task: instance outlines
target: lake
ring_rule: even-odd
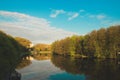
[[[37,58],[32,60],[28,60],[26,59],[21,62],[18,66],[16,70],[22,75],[22,79],[20,80],[120,80],[120,65],[117,60],[110,60],[92,59],[76,59],[68,57],[58,56],[52,56],[50,59],[46,57],[45,58],[41,57],[37,57]]]

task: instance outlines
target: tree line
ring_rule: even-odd
[[[117,55],[120,51],[120,25],[116,25],[118,26],[112,26],[108,28],[102,28],[98,30],[95,30],[83,36],[79,36],[75,35],[71,37],[68,37],[64,39],[60,40],[58,40],[52,43],[52,50],[53,54],[55,54],[67,56],[81,57],[98,58],[115,58],[119,57]]]
[[[39,43],[33,46],[33,51],[37,51],[39,53],[41,51],[50,51],[51,49],[50,50],[50,45],[46,44]]]

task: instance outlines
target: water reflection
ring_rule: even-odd
[[[32,63],[28,66],[24,68],[18,69],[17,70],[20,74],[21,72],[22,77],[21,80],[85,80],[85,76],[83,75],[76,75],[70,74],[62,70],[61,70],[53,65],[50,60],[37,60],[35,59],[31,61]],[[45,57],[44,59],[46,59]]]
[[[36,60],[46,60],[50,59],[50,56],[46,55],[42,55],[36,54],[32,56],[28,56],[22,59],[22,61],[17,65],[16,69],[21,69],[30,65],[32,62],[31,60],[35,59]]]
[[[17,68],[18,68],[18,70],[22,75],[22,80],[54,80],[120,80],[120,75],[119,77],[120,71],[120,64],[115,60],[109,60],[93,59],[76,59],[68,57],[56,56],[52,56],[51,59],[51,63],[50,60],[45,60],[51,58],[48,56],[38,55],[34,55],[35,60],[28,60],[24,59],[19,65]]]
[[[66,57],[58,56],[53,56],[51,59],[51,60],[54,65],[62,70],[64,70],[69,73],[74,74],[80,74],[80,75],[84,74],[86,76],[86,80],[120,80],[120,74],[119,76],[120,72],[120,65],[116,63],[118,62],[114,60],[102,60],[98,59],[100,60],[96,59],[97,60],[89,59],[75,59]]]
[[[34,57],[33,58],[37,60],[47,60],[51,58],[51,56],[50,55],[46,55],[36,54],[32,56]]]
[[[21,69],[28,66],[32,63],[31,60],[27,59],[22,59],[22,61],[17,65],[16,69]]]

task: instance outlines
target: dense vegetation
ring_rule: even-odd
[[[33,49],[37,51],[50,51],[50,45],[44,44],[39,43],[41,44],[37,44],[33,46]]]
[[[50,45],[38,43],[39,44],[34,45],[33,48],[33,54],[39,54],[43,55],[46,54],[47,55],[51,53],[51,46]]]
[[[56,54],[68,56],[83,57],[88,57],[103,58],[117,58],[117,53],[120,52],[120,25],[116,26],[112,26],[106,29],[102,28],[102,29],[95,31],[97,30],[95,30],[88,34],[84,36],[76,36],[68,37],[64,39],[57,41],[55,41],[52,45],[52,50],[53,54]]]
[[[13,38],[20,44],[25,47],[28,48],[30,48],[32,43],[30,43],[32,42],[24,38],[18,37]]]
[[[0,64],[1,62],[0,67],[0,72],[1,70],[0,79],[2,80],[2,79],[5,75],[6,74],[10,71],[12,67],[14,67],[17,62],[18,64],[18,61],[22,56],[23,55],[27,52],[28,52],[27,49],[28,48],[22,45],[11,36],[1,31],[0,32]]]

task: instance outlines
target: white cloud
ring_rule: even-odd
[[[0,11],[0,29],[14,36],[18,36],[26,38],[30,40],[35,43],[50,43],[56,40],[61,39],[67,36],[72,36],[70,35],[77,34],[72,32],[71,32],[60,29],[58,29],[54,27],[51,26],[50,22],[43,18],[39,18],[24,14],[16,12],[2,11]]]
[[[102,19],[106,18],[106,16],[102,14],[99,14],[97,15],[96,16],[97,19]]]
[[[91,14],[87,16],[90,18],[95,18],[99,20],[107,18],[106,17],[106,15],[100,14],[95,15]]]
[[[75,13],[70,17],[69,16],[68,20],[71,20],[78,17],[79,15],[79,13]]]
[[[100,24],[107,26],[109,26],[120,25],[120,20],[116,21],[110,20],[104,20],[100,22],[102,23]]]
[[[60,14],[64,14],[66,12],[63,10],[52,10],[52,13],[50,15],[51,18],[55,18]]]
[[[77,12],[71,11],[66,11],[62,9],[59,10],[51,9],[51,13],[50,16],[51,18],[55,18],[60,14],[67,16],[68,16],[68,19],[69,21],[73,19],[78,17],[78,16],[82,18],[86,18],[84,17],[89,18],[100,20],[106,19],[108,17],[106,15],[102,13],[103,14],[97,13],[99,14],[91,14],[84,10],[85,9],[81,9]]]
[[[68,20],[71,20],[78,17],[79,15],[79,13],[86,11],[84,10],[83,9],[78,12],[64,11],[66,10],[60,9],[62,10],[58,10],[50,9],[52,10],[50,16],[51,18],[55,18],[59,15],[62,14],[66,16],[70,16],[68,18]]]

